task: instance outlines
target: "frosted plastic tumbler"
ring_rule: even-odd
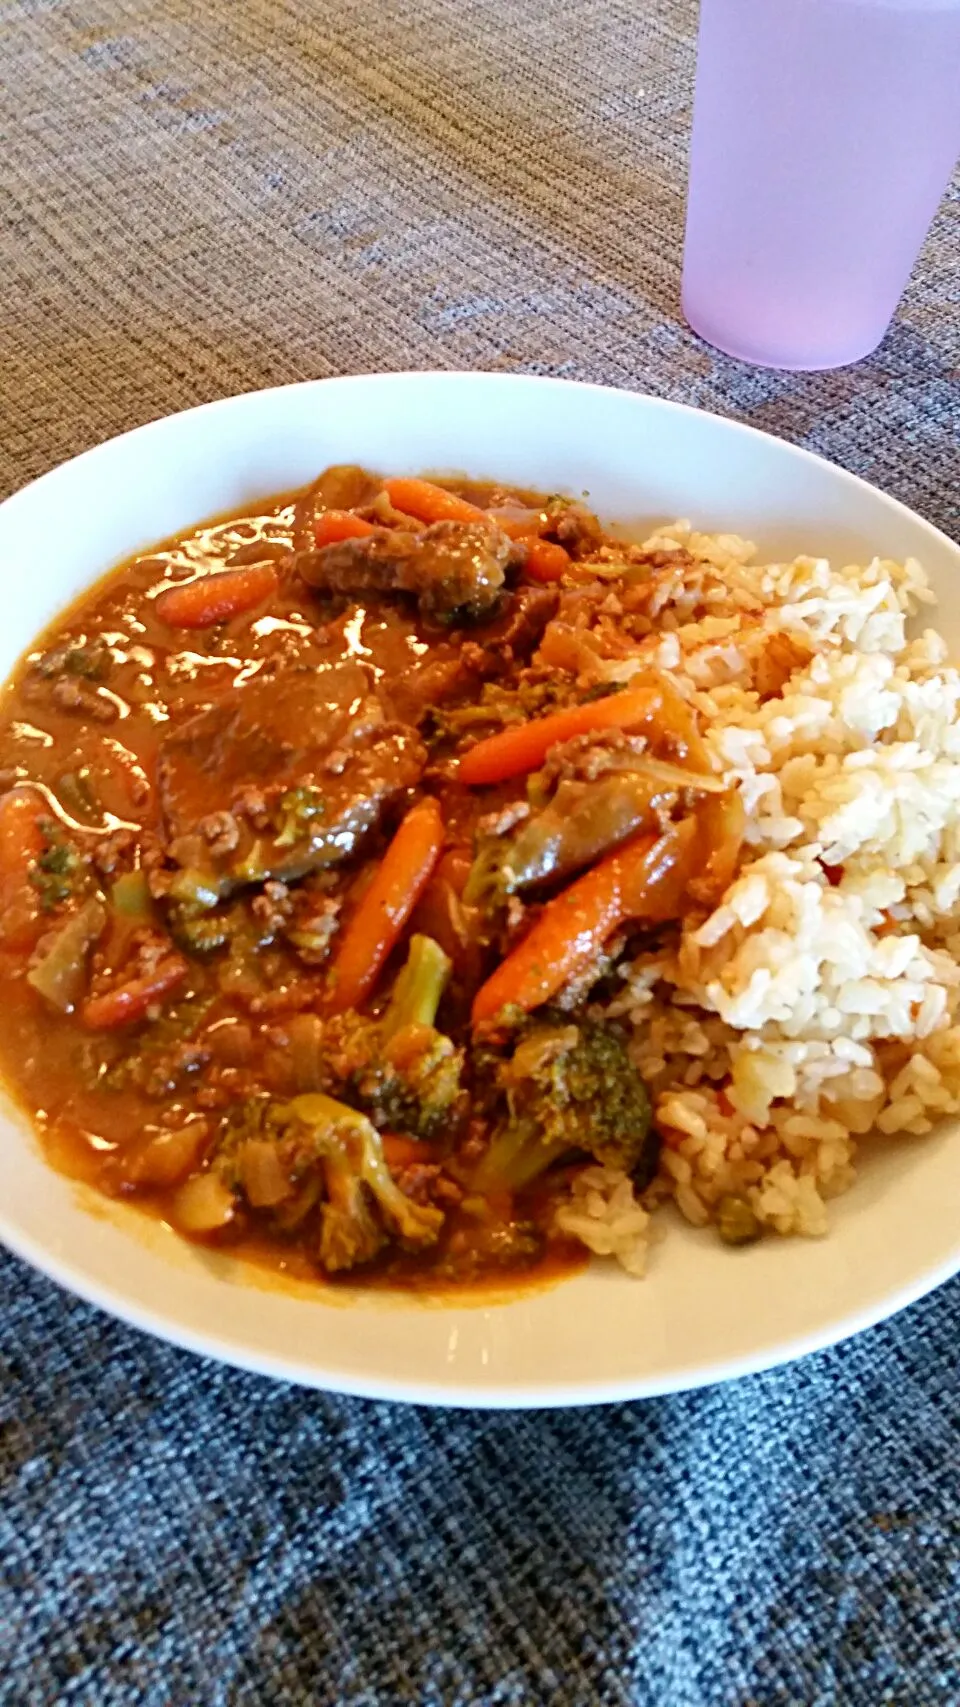
[[[878,345],[890,321],[960,151],[960,0],[702,0],[683,279],[683,311],[691,326],[714,346],[753,363],[801,371],[854,363]]]

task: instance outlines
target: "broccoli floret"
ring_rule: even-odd
[[[66,842],[50,839],[30,874],[30,881],[38,893],[43,911],[48,912],[81,891],[85,884],[88,870],[86,862],[76,850]]]
[[[378,1083],[370,1099],[374,1115],[381,1128],[395,1130],[431,1142],[441,1139],[454,1119],[459,1095],[463,1055],[448,1038],[431,1027],[413,1025],[403,1029],[385,1044],[377,1069]]]
[[[374,1202],[387,1228],[409,1247],[422,1248],[435,1243],[443,1223],[443,1212],[435,1207],[416,1204],[399,1189],[386,1164],[377,1130],[363,1114],[321,1093],[307,1093],[276,1110],[276,1117],[286,1132],[286,1141],[305,1149],[313,1159],[322,1160],[329,1199],[321,1211],[321,1260],[325,1267],[347,1268],[370,1260],[384,1241],[373,1212]]]
[[[191,916],[189,908],[175,907],[170,910],[170,928],[172,937],[178,947],[191,954],[203,957],[212,954],[229,945],[234,935],[234,921],[227,913],[220,911],[198,916]]]
[[[416,934],[411,940],[407,962],[398,975],[387,1010],[379,1022],[350,1013],[328,1023],[324,1064],[329,1075],[328,1085],[360,1103],[376,1126],[432,1141],[444,1136],[454,1122],[460,1097],[463,1053],[433,1024],[451,968],[450,960],[432,938]]]
[[[416,933],[411,939],[406,962],[395,980],[389,1003],[381,1024],[381,1034],[386,1042],[404,1028],[413,1025],[432,1027],[451,971],[451,961],[434,938]]]
[[[479,699],[453,706],[441,705],[430,708],[427,726],[429,739],[436,741],[459,741],[465,736],[472,738],[512,723],[522,722],[553,706],[565,691],[562,676],[537,682],[521,682],[516,686],[504,687],[500,682],[486,682],[481,689]]]
[[[351,1167],[344,1155],[331,1156],[324,1161],[324,1175],[327,1198],[321,1209],[320,1261],[326,1271],[332,1273],[364,1264],[374,1259],[386,1243],[387,1237],[383,1224],[377,1220],[371,1195],[366,1183]]]
[[[463,892],[463,899],[466,904],[477,907],[488,918],[495,918],[502,910],[516,886],[509,858],[512,846],[511,838],[504,836],[482,838],[478,844]]]
[[[325,799],[316,788],[309,786],[298,786],[285,792],[279,802],[278,833],[275,839],[276,846],[287,848],[309,839],[313,822],[316,818],[324,816],[326,809]]]
[[[611,1024],[583,1021],[574,1024],[538,1022],[523,1033],[511,1058],[499,1066],[498,1085],[507,1110],[497,1127],[472,1183],[482,1191],[498,1186],[516,1191],[523,1188],[553,1163],[572,1153],[588,1153],[603,1165],[625,1170],[640,1187],[648,1183],[656,1166],[657,1140],[652,1123],[650,1101],[642,1078],[630,1059],[624,1043]]]
[[[313,1178],[321,1183],[319,1260],[329,1273],[369,1263],[393,1236],[408,1248],[419,1249],[435,1243],[443,1223],[443,1211],[413,1202],[395,1183],[384,1158],[379,1134],[367,1116],[323,1093],[306,1093],[284,1103],[268,1097],[254,1097],[237,1106],[220,1138],[213,1164],[230,1189],[244,1189],[244,1150],[250,1140],[275,1144],[281,1174],[290,1182],[291,1194],[299,1191]],[[280,1199],[278,1205],[281,1222],[286,1200]]]

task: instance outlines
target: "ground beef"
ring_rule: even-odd
[[[52,703],[61,711],[80,714],[100,723],[112,723],[119,717],[119,708],[113,701],[103,695],[87,681],[64,675],[54,682],[51,692]]]
[[[126,945],[126,953],[123,963],[119,968],[111,966],[103,954],[94,955],[92,987],[95,993],[101,993],[105,990],[137,980],[153,978],[166,961],[175,953],[170,939],[165,932],[150,926],[144,926],[133,932]]]
[[[571,505],[558,515],[551,529],[552,536],[564,546],[573,558],[578,560],[596,552],[603,539],[602,529],[595,515],[578,505]]]
[[[636,761],[648,753],[647,737],[613,728],[579,736],[552,749],[539,774],[547,787],[565,781],[592,782],[609,773],[633,770]]]
[[[547,626],[557,609],[558,596],[555,588],[529,588],[523,587],[512,594],[508,605],[500,618],[477,634],[476,639],[465,636],[460,655],[463,668],[467,675],[487,679],[510,674],[520,664],[525,663],[541,640]]]
[[[293,893],[292,908],[285,927],[285,934],[301,960],[308,966],[322,965],[328,957],[332,941],[337,929],[343,898],[313,894],[304,888]]]
[[[258,993],[246,999],[246,1004],[253,1015],[279,1017],[315,1009],[320,1000],[323,992],[322,980],[299,977],[296,983],[286,988]]]
[[[92,860],[97,872],[106,879],[113,879],[121,872],[130,870],[134,866],[137,847],[137,836],[134,831],[127,829],[117,829],[98,839],[93,849]]]
[[[43,679],[54,679],[64,676],[91,681],[100,681],[106,678],[110,671],[112,660],[109,645],[101,638],[87,643],[68,639],[58,646],[34,659],[31,665],[33,676]]]
[[[186,1040],[174,1044],[160,1056],[143,1063],[146,1070],[142,1076],[142,1088],[151,1098],[160,1099],[171,1094],[188,1079],[201,1072],[210,1060],[210,1052],[204,1045],[196,1041]]]
[[[289,920],[293,906],[293,898],[286,884],[278,880],[270,880],[264,884],[262,891],[250,902],[250,908],[264,939],[269,940],[277,936]]]
[[[266,797],[262,789],[252,785],[247,785],[238,791],[234,804],[236,814],[246,817],[255,829],[263,830],[269,826],[270,819]]]
[[[478,819],[474,833],[479,838],[490,836],[497,837],[507,834],[530,816],[531,808],[527,801],[517,800],[494,812],[485,815]]]
[[[395,1181],[404,1194],[419,1204],[438,1203],[448,1208],[458,1206],[465,1193],[455,1182],[443,1173],[440,1165],[424,1162],[412,1162],[394,1174]]]
[[[217,811],[200,820],[197,827],[199,833],[209,845],[211,854],[216,858],[226,855],[236,850],[240,837],[240,832],[236,817],[233,813],[226,811]]]

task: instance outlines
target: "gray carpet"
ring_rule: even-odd
[[[301,1393],[220,1369],[135,1336],[4,1257],[0,1366],[2,1703],[393,1706],[897,1707],[960,1702],[959,1283],[850,1345],[782,1372],[695,1395],[598,1412],[500,1417],[408,1410]],[[674,0],[254,0],[0,0],[0,488],[5,492],[96,441],[162,413],[233,391],[336,372],[430,366],[537,371],[643,388],[745,419],[829,455],[960,534],[960,190],[947,198],[894,328],[870,361],[837,375],[789,376],[753,371],[710,352],[678,322],[677,299],[695,8]]]

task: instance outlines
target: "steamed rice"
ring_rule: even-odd
[[[557,1216],[560,1226],[637,1275],[644,1269],[652,1208],[670,1198],[691,1224],[706,1226],[731,1196],[748,1204],[759,1226],[783,1234],[822,1235],[828,1228],[828,1203],[855,1181],[859,1145],[903,1134],[922,1138],[944,1116],[960,1112],[960,681],[934,631],[909,639],[906,620],[933,600],[917,561],[833,568],[825,559],[801,557],[788,564],[755,564],[753,546],[735,536],[702,536],[683,522],[645,542],[645,550],[687,549],[696,570],[662,578],[654,614],[658,630],[630,656],[606,665],[608,678],[622,682],[653,660],[697,708],[716,770],[740,788],[749,819],[741,870],[712,913],[693,917],[650,952],[619,968],[623,986],[602,1011],[631,1022],[634,1056],[650,1087],[663,1144],[659,1174],[639,1205],[625,1176],[601,1167],[584,1170]],[[786,667],[781,692],[763,700],[757,690],[758,668],[773,652]]]

